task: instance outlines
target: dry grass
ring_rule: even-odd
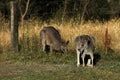
[[[114,50],[120,50],[120,36],[119,38],[120,34],[120,19],[113,19],[107,22],[103,23],[102,23],[98,21],[93,22],[89,21],[81,25],[73,25],[73,23],[67,23],[63,25],[58,25],[54,22],[50,22],[49,26],[50,25],[55,26],[55,28],[59,29],[62,36],[65,40],[70,40],[70,43],[69,48],[72,49],[74,45],[73,40],[74,42],[75,37],[79,35],[86,34],[93,36],[96,38],[96,45],[99,46],[103,47],[103,40],[105,32],[106,27],[108,27],[108,32],[111,37],[111,48]],[[20,27],[19,30],[19,38],[22,39],[23,35],[26,36],[31,37],[36,36],[38,37],[37,39],[39,39],[39,34],[40,31],[43,27],[49,25],[45,23],[42,23],[42,25],[39,21],[35,20],[28,20],[30,21],[25,21],[24,29]],[[7,22],[3,23],[1,23],[2,25],[2,29],[0,31],[0,45],[1,47],[8,46],[10,43],[10,30],[8,29],[9,25],[9,23]],[[38,41],[40,40],[36,40]]]
[[[119,39],[120,33],[120,19],[113,19],[109,21],[104,23],[98,22],[100,21],[92,22],[90,21],[81,25],[74,25],[71,23],[66,24],[62,25],[60,25],[60,26],[53,23],[50,25],[52,25],[59,29],[61,33],[63,38],[66,40],[70,40],[71,44],[70,42],[70,48],[73,48],[74,44],[74,42],[73,42],[76,36],[84,34],[87,34],[95,37],[96,41],[96,45],[99,46],[103,47],[104,34],[107,26],[109,31],[108,32],[111,38],[111,43],[110,47],[114,50],[120,50],[120,37]]]
[[[0,31],[0,45],[3,47],[6,45],[10,44],[10,32],[8,30],[4,32],[2,31]]]

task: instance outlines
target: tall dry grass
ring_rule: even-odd
[[[61,31],[62,34],[65,39],[69,39],[70,40],[72,44],[71,45],[73,48],[73,42],[76,36],[84,34],[87,34],[95,37],[96,41],[96,45],[102,47],[103,47],[104,43],[103,45],[104,38],[106,27],[108,27],[108,33],[111,38],[111,43],[110,47],[114,50],[120,50],[120,37],[119,39],[120,33],[120,19],[118,20],[114,20],[114,19],[110,21],[104,23],[98,22],[97,21],[93,23],[93,22],[90,21],[82,25],[72,26],[70,25],[72,24],[67,24],[63,26],[59,27],[58,27]]]
[[[9,21],[5,20],[1,14],[0,15],[0,52],[6,49],[3,49],[5,46],[10,45],[10,34],[9,25]]]
[[[69,48],[72,49],[74,48],[74,40],[76,36],[84,34],[90,35],[95,37],[96,41],[96,46],[103,47],[103,43],[105,31],[106,27],[108,27],[108,32],[111,38],[111,46],[110,44],[111,49],[115,50],[116,51],[120,51],[120,19],[113,19],[107,22],[101,23],[103,22],[95,21],[96,22],[89,21],[81,25],[75,24],[71,22],[69,23],[64,24],[60,25],[55,23],[57,22],[52,21],[48,24],[39,22],[38,20],[34,20],[32,19],[24,22],[24,27],[19,26],[19,40],[23,42],[23,46],[24,45],[27,45],[27,47],[32,46],[36,46],[36,45],[39,46],[39,33],[41,29],[45,26],[51,25],[60,30],[61,36],[62,34],[63,39],[68,40],[70,41]],[[9,27],[9,22],[3,22],[0,24],[2,24],[0,32],[0,47],[3,48],[6,46],[9,46],[11,42],[10,41],[10,31],[8,27]],[[25,39],[26,40],[25,44],[24,43]],[[32,38],[32,42],[31,40]],[[39,47],[35,47],[37,48]],[[35,43],[37,44],[34,44]]]
[[[70,40],[70,43],[69,48],[72,49],[73,49],[74,45],[74,40],[76,36],[84,34],[90,35],[95,37],[96,41],[96,47],[103,47],[104,45],[104,39],[106,27],[108,27],[108,33],[111,39],[111,43],[110,45],[111,49],[115,50],[120,51],[120,36],[119,38],[120,34],[120,19],[113,19],[107,22],[101,23],[103,22],[95,21],[96,22],[89,21],[81,25],[76,24],[72,23],[67,23],[63,25],[59,25],[52,23],[50,24],[52,25],[56,27],[56,28],[60,30],[62,37],[66,40]]]

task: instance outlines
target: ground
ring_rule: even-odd
[[[3,62],[0,62],[0,80],[120,80],[120,56],[115,56],[108,54],[104,55],[106,56],[100,55],[100,58],[96,63],[93,68],[89,67],[83,67],[81,64],[78,68],[76,65],[76,54],[44,54],[46,55],[41,54],[34,57],[37,57],[37,59],[33,57],[32,61],[31,59],[28,59],[27,61],[28,55],[30,58],[30,54],[25,55],[23,55],[27,57],[22,58],[23,54],[20,58],[20,54],[17,58],[19,59],[9,59]]]

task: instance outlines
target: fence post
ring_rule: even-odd
[[[14,52],[18,52],[18,13],[17,15],[18,11],[17,13],[18,8],[17,10],[18,6],[17,8],[17,2],[13,1],[10,1],[10,5],[11,19],[11,23],[10,21],[11,25],[11,41],[12,49]]]

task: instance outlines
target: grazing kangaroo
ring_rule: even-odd
[[[77,52],[77,65],[79,67],[80,64],[80,57],[82,57],[82,61],[83,61],[83,66],[85,66],[85,61],[84,60],[85,59],[85,55],[90,55],[92,61],[92,67],[93,67],[93,59],[94,59],[93,52],[94,52],[94,47],[95,47],[95,40],[94,37],[91,37],[87,35],[81,35],[81,36],[78,36],[75,39],[74,43],[75,43],[76,51]],[[81,56],[80,56],[81,55]]]
[[[69,42],[69,41],[66,42],[62,39],[60,34],[59,31],[52,26],[47,26],[49,27],[44,27],[40,32],[40,42],[42,46],[44,52],[46,50],[46,46],[49,46],[50,48],[50,52],[53,52],[53,50],[58,51],[62,51],[63,53],[67,52],[68,49],[67,46]]]

